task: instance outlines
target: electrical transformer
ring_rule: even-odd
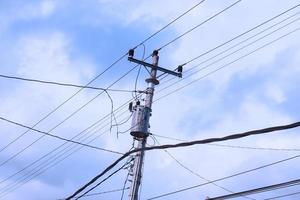
[[[133,110],[132,122],[131,126],[131,130],[130,134],[135,137],[138,138],[143,138],[148,136],[148,129],[149,125],[148,122],[150,117],[150,113],[151,109],[147,107],[139,105],[136,105]]]

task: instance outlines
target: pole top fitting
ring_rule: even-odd
[[[128,52],[128,56],[130,57],[134,57],[134,49],[130,49]]]
[[[157,56],[158,56],[158,50],[154,50],[152,54],[152,57]]]

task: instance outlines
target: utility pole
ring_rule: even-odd
[[[133,58],[134,56],[134,49],[130,49],[128,55],[128,60],[145,66],[151,68],[151,72],[149,78],[145,80],[148,85],[146,92],[145,105],[140,105],[139,100],[133,107],[131,102],[130,107],[130,112],[133,112],[132,118],[131,129],[130,133],[133,137],[133,139],[138,141],[138,145],[137,148],[143,149],[146,146],[147,138],[149,135],[149,130],[150,126],[149,121],[151,115],[152,109],[152,104],[154,92],[155,85],[159,85],[159,81],[157,79],[157,71],[161,71],[165,73],[174,75],[182,78],[182,66],[177,67],[177,72],[165,69],[158,66],[159,57],[158,55],[158,51],[154,50],[152,54],[152,64]],[[130,188],[129,199],[132,200],[138,200],[139,187],[141,183],[143,164],[145,153],[142,149],[142,151],[137,152],[135,156],[133,168],[133,175],[132,184]]]

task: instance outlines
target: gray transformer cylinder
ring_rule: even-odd
[[[131,130],[130,134],[135,137],[139,138],[143,138],[148,136],[148,129],[149,125],[148,123],[150,116],[151,109],[147,107],[139,105],[136,105],[133,111]]]

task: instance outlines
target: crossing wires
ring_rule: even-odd
[[[145,147],[143,150],[146,151],[158,149],[164,149],[175,148],[191,146],[201,144],[206,144],[210,143],[237,139],[249,136],[270,133],[275,131],[286,130],[298,127],[300,126],[300,122],[296,122],[291,124],[279,126],[270,127],[262,129],[249,131],[247,132],[236,134],[230,135],[220,138],[211,138],[202,140],[198,140],[189,142],[185,142],[176,144],[170,144],[158,146]],[[115,161],[105,169],[98,175],[96,176],[66,199],[70,199],[76,196],[83,191],[92,184],[105,174],[120,162],[128,156],[142,150],[137,148],[133,150],[126,153]],[[300,155],[287,159],[288,160],[296,158],[300,156]]]
[[[79,86],[81,88],[80,89],[60,104],[50,112],[48,113],[42,118],[34,124],[31,128],[35,127],[43,121],[45,120],[53,114],[64,105],[72,99],[77,95],[84,89],[86,88],[90,85],[105,73],[117,64],[124,58],[129,54],[126,52],[100,73],[90,81],[84,86],[83,87]],[[134,49],[135,49],[149,41],[151,39],[165,29],[193,10],[200,6],[201,4],[205,2],[205,0],[202,0],[194,5],[164,26],[149,36],[133,48]],[[27,130],[14,139],[9,143],[0,149],[0,152],[4,151],[7,148],[18,140],[20,139],[30,131],[30,129]],[[107,90],[115,84],[111,84],[108,88],[104,88]],[[130,70],[128,71],[131,72],[134,68]],[[22,78],[18,77],[20,81]],[[45,81],[39,81],[42,82],[47,82]],[[91,89],[94,87],[89,87]],[[91,101],[87,102],[90,103]],[[16,77],[15,77],[13,78],[18,78]],[[128,74],[127,72],[126,75]]]

